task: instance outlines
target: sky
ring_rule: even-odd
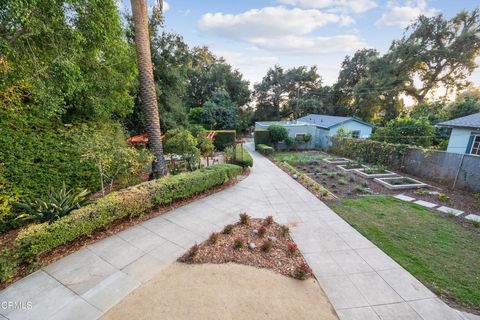
[[[463,9],[471,10],[480,5],[477,0],[394,0],[390,1],[376,0],[167,0],[165,4],[165,31],[179,33],[190,46],[207,46],[216,54],[224,57],[226,61],[238,69],[251,84],[260,82],[268,69],[276,64],[289,68],[301,65],[316,65],[325,85],[330,85],[336,82],[341,64],[346,55],[352,55],[357,49],[368,48],[375,48],[383,54],[387,51],[392,41],[400,38],[411,21],[421,14],[430,16],[442,13],[448,19]],[[480,69],[476,69],[470,80],[476,85],[480,86]],[[119,0],[120,9],[130,11],[130,0]],[[150,6],[156,1],[148,0]]]

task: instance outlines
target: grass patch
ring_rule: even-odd
[[[316,161],[319,161],[327,157],[325,156],[327,155],[320,155],[322,154],[315,155],[311,155],[303,153],[289,152],[278,152],[280,153],[276,153],[274,157],[275,161],[283,162],[286,161],[292,165],[302,164],[309,163]]]
[[[404,202],[385,196],[368,196],[356,199],[348,199],[329,203],[330,207],[353,226],[438,295],[445,295],[459,304],[473,309],[480,310],[480,255],[478,254],[480,246],[480,234],[469,231],[441,216],[433,213],[429,210],[415,204]]]

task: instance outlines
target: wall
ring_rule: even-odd
[[[450,187],[452,187],[459,168],[461,166],[458,176],[456,187],[473,191],[480,192],[480,156],[459,154],[442,151],[432,151],[425,154],[419,149],[412,149],[407,152],[404,161],[404,171],[419,177],[424,177],[444,184]]]
[[[285,127],[287,128],[289,137],[291,137],[295,139],[296,134],[299,133],[310,134],[312,138],[311,139],[308,143],[302,143],[298,145],[299,148],[304,149],[310,149],[315,148],[316,127],[312,125],[308,125],[307,124],[303,125],[291,125],[293,126],[286,125]]]

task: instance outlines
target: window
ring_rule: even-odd
[[[354,130],[356,131],[352,131],[352,138],[358,139],[359,137],[360,139],[360,131],[358,130]]]
[[[470,153],[476,155],[480,155],[480,135],[477,135],[473,137],[473,141],[471,151]]]
[[[296,141],[304,141],[306,134],[307,133],[296,133],[295,138]]]

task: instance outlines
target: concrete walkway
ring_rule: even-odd
[[[299,184],[269,161],[252,150],[254,164],[250,176],[237,185],[148,221],[93,244],[50,265],[19,281],[0,293],[0,314],[8,319],[96,319],[131,292],[153,277],[164,266],[168,265],[195,243],[205,240],[211,232],[221,230],[225,224],[237,221],[239,212],[245,211],[256,218],[271,215],[280,223],[296,223],[291,233],[313,270],[319,282],[327,294],[341,319],[422,319],[427,320],[456,319],[479,319],[451,309],[406,271]]]

